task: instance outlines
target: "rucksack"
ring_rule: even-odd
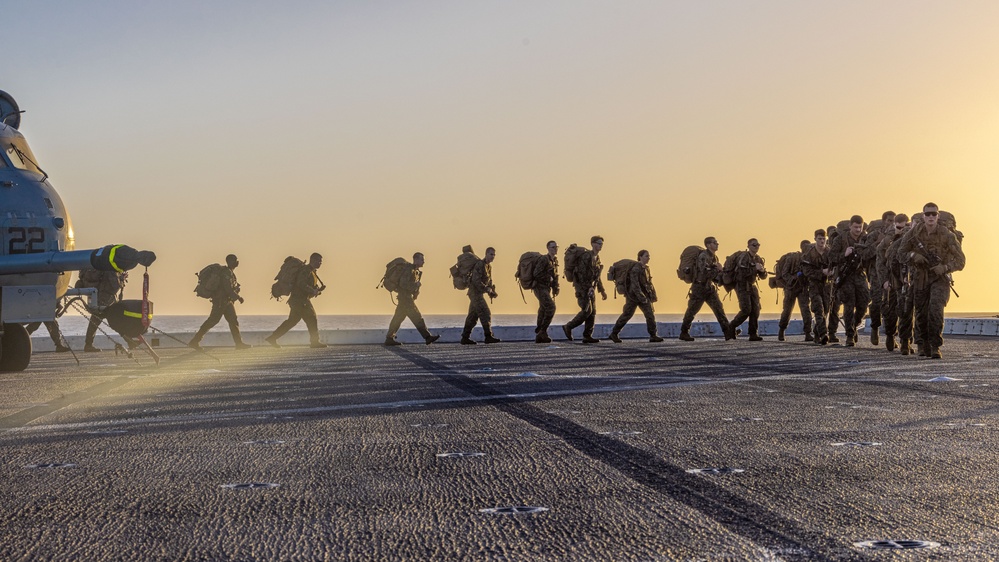
[[[544,257],[540,252],[530,251],[522,254],[519,260],[517,272],[515,274],[515,278],[519,283],[522,289],[529,290],[533,289],[535,280],[534,277],[534,271],[540,259]]]
[[[696,245],[692,245],[687,247],[681,252],[679,266],[677,270],[678,278],[686,283],[691,284],[695,281],[696,273],[697,259],[701,252],[706,249]]]
[[[379,285],[390,292],[397,292],[400,288],[402,277],[408,269],[407,266],[412,265],[402,257],[398,257],[389,262],[386,266],[386,272]]]
[[[280,300],[281,297],[290,295],[294,286],[298,273],[306,266],[305,262],[293,256],[288,256],[284,261],[280,268],[278,273],[275,278],[275,283],[272,285],[271,292],[272,297]]]
[[[567,281],[571,283],[575,283],[576,274],[575,270],[580,258],[587,250],[573,243],[565,250],[564,257],[564,275]]]
[[[740,250],[728,256],[725,261],[722,270],[722,284],[726,291],[730,291],[734,290],[736,283],[736,273],[738,265],[742,258],[743,254],[749,253],[747,250]]]
[[[473,252],[464,252],[456,258],[456,264],[450,268],[450,272],[453,282],[454,288],[458,290],[467,290],[470,284],[471,274],[474,267],[480,260]]]
[[[792,279],[791,284],[793,284],[801,265],[802,252],[790,252],[780,257],[775,263],[773,282],[777,288],[785,288],[789,286],[788,279]]]
[[[196,274],[198,280],[194,291],[198,297],[202,298],[209,299],[216,295],[223,287],[226,266],[219,264],[210,264]]]
[[[610,266],[608,270],[607,279],[614,282],[615,286],[615,298],[617,294],[626,295],[628,283],[628,275],[631,270],[638,262],[631,259],[621,259]]]

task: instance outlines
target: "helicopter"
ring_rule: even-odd
[[[19,129],[23,112],[9,94],[0,89],[0,372],[23,371],[30,363],[32,343],[23,323],[51,321],[56,318],[58,302],[78,289],[69,289],[72,272],[88,268],[121,273],[141,265],[148,267],[156,258],[154,252],[137,250],[122,244],[110,244],[94,249],[76,250],[72,223],[66,206],[48,179],[48,175],[39,164]]]

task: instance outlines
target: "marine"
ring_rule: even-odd
[[[737,259],[735,274],[735,289],[740,309],[731,322],[732,330],[737,329],[747,318],[749,322],[749,341],[762,341],[763,339],[758,332],[758,325],[761,306],[759,292],[756,281],[767,277],[767,271],[762,257],[758,255],[760,244],[757,239],[752,238],[747,241],[747,251],[743,252]]]
[[[806,342],[813,341],[811,315],[809,311],[809,300],[808,281],[803,272],[801,263],[803,254],[811,247],[811,242],[803,239],[800,243],[800,251],[787,253],[778,260],[783,266],[786,259],[789,267],[780,271],[775,271],[775,275],[781,275],[784,294],[781,315],[779,321],[778,341],[785,341],[785,332],[789,324],[791,313],[795,303],[797,303],[801,314]]]
[[[907,287],[908,280],[904,265],[898,262],[896,258],[897,243],[908,229],[908,216],[903,213],[894,217],[891,230],[881,238],[877,249],[876,270],[883,294],[882,309],[883,324],[885,332],[885,346],[888,351],[892,351],[896,348],[895,335],[899,336],[900,352],[905,356],[912,352],[910,345],[912,334],[912,319],[911,292]]]
[[[224,317],[228,324],[236,349],[246,349],[252,347],[242,341],[237,314],[234,305],[237,301],[242,304],[245,300],[240,295],[240,286],[233,271],[239,264],[237,256],[229,253],[226,257],[226,266],[216,268],[220,275],[216,288],[209,297],[212,304],[212,308],[208,317],[196,333],[188,345],[195,349],[201,349],[200,343],[206,333]]]
[[[637,309],[641,309],[645,317],[650,342],[656,343],[664,341],[657,333],[657,325],[654,313],[654,303],[658,300],[648,264],[650,260],[650,253],[646,250],[642,250],[637,254],[638,259],[636,263],[630,267],[627,273],[627,284],[624,291],[625,303],[622,314],[616,322],[608,338],[616,343],[622,343],[619,333],[632,317]]]
[[[276,341],[285,334],[300,321],[304,321],[310,334],[310,348],[324,348],[328,346],[320,341],[318,327],[318,319],[311,300],[321,294],[325,288],[316,272],[322,266],[323,256],[318,253],[312,253],[308,262],[297,271],[288,301],[288,305],[290,309],[289,316],[265,341],[274,347],[281,347]]]
[[[582,342],[585,344],[598,343],[600,340],[592,336],[596,317],[596,303],[595,294],[599,291],[604,301],[608,297],[602,283],[601,274],[603,267],[599,258],[599,254],[603,246],[604,240],[602,236],[596,235],[591,237],[591,249],[583,251],[574,268],[573,275],[573,283],[576,297],[580,310],[568,323],[563,326],[563,332],[568,340],[573,340],[572,330],[580,325],[584,325]]]
[[[813,339],[816,344],[825,345],[830,341],[827,325],[830,303],[829,277],[831,273],[827,242],[826,230],[817,228],[814,232],[814,243],[802,254],[802,272],[807,281],[807,289],[810,308],[812,315]]]
[[[483,295],[487,295],[492,299],[498,296],[491,275],[491,264],[495,258],[495,249],[490,247],[486,249],[484,257],[476,262],[472,270],[467,291],[469,299],[469,307],[462,334],[460,343],[466,345],[473,345],[478,343],[471,339],[471,333],[476,323],[482,322],[485,344],[498,343],[502,341],[494,336],[491,327],[491,311]]]
[[[85,336],[84,352],[98,352],[103,351],[94,345],[94,340],[97,331],[104,317],[103,310],[107,307],[119,301],[122,297],[124,287],[127,282],[127,272],[101,271],[91,268],[80,270],[78,282],[74,285],[78,288],[96,288],[98,293],[98,309],[91,314]],[[131,348],[134,342],[127,340]]]
[[[882,305],[884,297],[883,283],[877,269],[877,249],[882,239],[893,230],[895,213],[889,210],[884,212],[880,221],[873,221],[869,227],[864,242],[865,247],[861,253],[863,267],[867,274],[870,288],[870,303],[868,313],[871,323],[870,342],[875,346],[879,346],[879,330],[883,322],[884,311]]]
[[[862,266],[864,220],[860,215],[853,215],[850,220],[848,231],[838,236],[832,241],[830,249],[830,262],[836,269],[833,283],[837,298],[843,304],[843,321],[846,334],[845,346],[852,347],[856,344],[858,326],[865,316],[870,298],[870,293],[865,272]]]
[[[694,277],[688,295],[688,305],[682,321],[679,339],[685,341],[695,341],[689,333],[690,327],[696,315],[704,304],[708,304],[721,328],[726,340],[734,339],[735,335],[725,313],[722,303],[718,295],[717,285],[721,271],[721,265],[716,254],[719,244],[715,237],[709,236],[704,239],[705,249],[698,254],[696,263]]]
[[[944,309],[949,299],[952,287],[950,273],[964,269],[966,259],[956,235],[946,228],[938,224],[939,207],[931,202],[924,205],[922,224],[914,225],[900,240],[897,254],[911,267],[912,287],[917,333],[921,333],[920,355],[936,359],[943,358],[940,349],[943,344]]]
[[[389,346],[397,346],[402,344],[395,339],[404,319],[408,317],[429,346],[440,338],[439,334],[431,334],[422,315],[415,302],[418,297],[422,284],[422,272],[420,268],[425,264],[425,255],[417,251],[413,256],[413,262],[399,265],[401,270],[397,272],[399,284],[396,291],[398,301],[395,312],[390,322],[384,345]]]
[[[559,283],[559,264],[557,256],[558,248],[556,241],[552,240],[546,244],[547,253],[543,255],[541,259],[536,260],[533,275],[533,285],[532,290],[539,303],[536,328],[536,343],[551,343],[551,339],[547,333],[556,311],[556,304],[554,298],[558,296],[560,290]]]

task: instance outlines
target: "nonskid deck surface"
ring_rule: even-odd
[[[751,560],[886,559],[894,554],[870,546],[925,547],[919,559],[999,558],[996,478],[999,444],[999,343],[993,338],[948,337],[942,361],[907,357],[863,344],[853,349],[804,343],[799,335],[788,341],[627,342],[475,345],[338,346],[317,350],[300,347],[207,350],[222,362],[191,350],[165,349],[160,367],[138,354],[141,364],[110,353],[81,355],[79,368],[67,354],[38,354],[28,371],[0,376],[0,559],[333,560],[449,559],[582,560]]]

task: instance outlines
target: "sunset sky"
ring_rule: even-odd
[[[756,236],[769,266],[814,231],[857,213],[872,221],[887,209],[911,214],[931,200],[957,216],[969,265],[955,276],[961,298],[951,300],[948,312],[999,311],[999,298],[989,273],[999,233],[999,1],[871,1],[589,2],[585,1],[419,2],[77,2],[5,2],[0,10],[6,49],[0,63],[0,85],[25,111],[20,129],[71,211],[79,249],[121,242],[159,254],[150,274],[157,314],[208,314],[208,302],[194,296],[195,272],[231,252],[240,256],[245,314],[286,314],[287,307],[268,298],[269,287],[284,256],[321,252],[327,259],[319,273],[331,290],[314,302],[320,314],[392,313],[388,293],[375,289],[388,261],[423,250],[427,261],[419,304],[425,314],[461,313],[468,299],[450,286],[447,271],[464,244],[495,248],[496,313],[532,313],[537,303],[523,304],[513,279],[518,255],[555,239],[563,247],[603,234],[605,265],[648,248],[662,312],[682,312],[687,288],[674,274],[681,249],[716,235],[724,256]],[[773,291],[762,285],[764,312],[778,312]],[[557,298],[560,313],[576,309],[570,291]],[[621,308],[621,299],[597,305],[601,314]]]

